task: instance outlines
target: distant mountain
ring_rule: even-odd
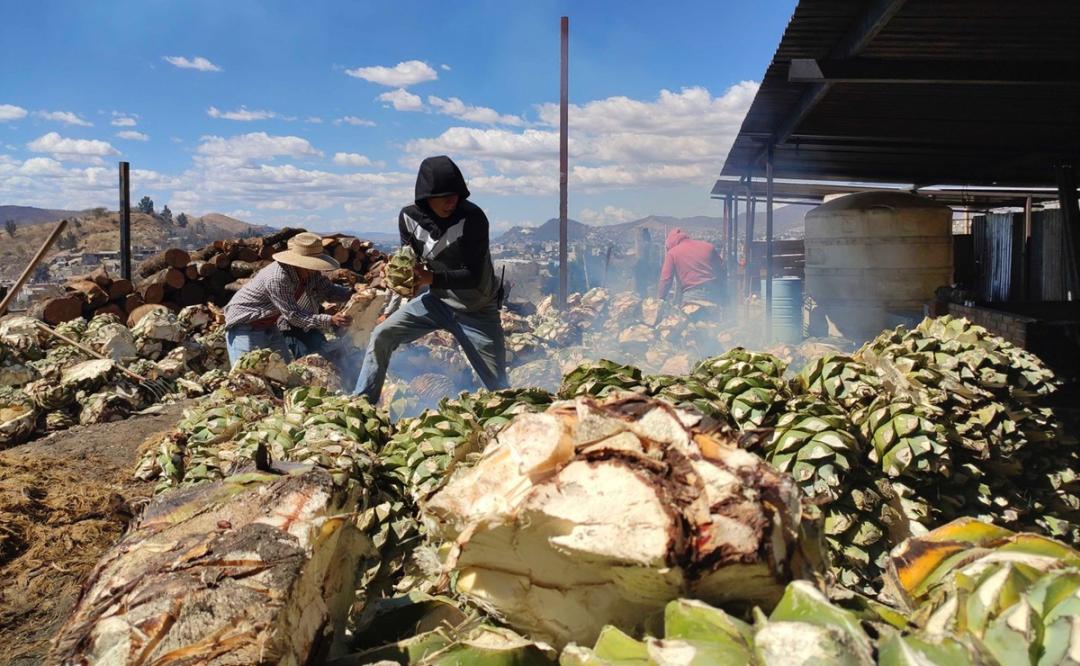
[[[67,217],[83,214],[81,211],[59,210],[44,209],[26,206],[6,205],[0,205],[0,223],[12,220],[18,225],[29,225],[55,221]]]
[[[11,279],[19,274],[52,229],[50,222],[64,218],[70,220],[67,228],[48,255],[46,261],[62,249],[78,253],[90,251],[114,251],[119,249],[119,214],[115,212],[95,211],[51,211],[26,207],[0,206],[0,211],[20,209],[22,223],[16,222],[15,235],[8,238],[13,242],[0,243],[0,278]],[[221,214],[213,213],[200,217],[188,216],[188,224],[184,227],[178,226],[175,219],[169,222],[160,217],[132,212],[132,250],[157,250],[173,247],[196,249],[214,240],[266,234],[274,229],[270,227],[250,224]],[[39,218],[39,223],[25,221]],[[14,217],[4,218],[0,212],[0,221]],[[7,233],[1,227],[0,233]]]
[[[532,227],[522,226],[512,227],[498,237],[498,242],[504,244],[559,241],[559,218],[552,218],[540,225]],[[576,241],[586,239],[595,228],[575,220],[568,218],[567,223],[568,237],[570,241]]]
[[[708,239],[716,239],[723,235],[723,219],[719,217],[699,216],[681,218],[670,216],[651,215],[644,218],[627,222],[607,225],[594,226],[568,219],[568,235],[571,242],[587,240],[618,245],[627,245],[633,242],[633,231],[638,228],[647,228],[654,241],[661,241],[672,228],[681,228],[692,236]],[[505,245],[534,242],[558,242],[558,219],[553,218],[536,227],[512,227],[497,238],[498,243]],[[785,206],[775,208],[773,218],[774,238],[803,238],[805,212],[809,209],[803,206]],[[755,213],[755,239],[761,240],[765,238],[766,214],[760,204]],[[741,238],[745,233],[745,213],[743,209],[739,218],[739,233]]]
[[[377,245],[397,245],[400,241],[400,235],[396,232],[381,232],[350,229],[335,233],[341,233],[352,236],[358,239],[371,241]],[[325,235],[330,232],[317,232]]]

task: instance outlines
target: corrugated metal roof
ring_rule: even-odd
[[[953,61],[995,70],[1005,62],[1035,77],[1044,76],[1054,62],[1075,82],[1080,73],[1080,0],[802,0],[796,9],[725,163],[723,176],[762,175],[765,164],[759,159],[769,138],[783,132],[801,104],[808,108],[787,140],[775,146],[775,174],[779,177],[927,183],[1054,185],[1053,161],[1080,156],[1080,86],[1067,83],[1044,85],[896,83],[789,83],[788,70],[792,58],[835,59],[870,18],[883,14],[888,17],[849,55],[885,63]],[[813,92],[819,93],[813,105],[804,104]]]

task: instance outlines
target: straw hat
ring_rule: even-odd
[[[332,257],[323,253],[322,239],[318,235],[304,231],[288,240],[287,250],[273,254],[273,259],[281,263],[312,270],[325,271],[337,269],[341,265]]]

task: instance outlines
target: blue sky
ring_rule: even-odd
[[[251,2],[247,1],[27,2],[3,0],[0,36],[6,55],[0,63],[0,203],[66,208],[116,205],[116,161],[132,162],[134,199],[146,194],[177,212],[222,212],[256,222],[321,229],[392,230],[398,209],[410,200],[417,164],[427,154],[448,153],[462,166],[474,196],[497,228],[542,222],[558,213],[557,127],[559,16],[570,16],[571,179],[570,215],[600,225],[653,214],[718,214],[707,194],[794,6],[794,0],[677,2]]]

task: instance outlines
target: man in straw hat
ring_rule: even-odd
[[[391,355],[399,345],[415,340],[434,330],[447,330],[455,337],[485,386],[493,390],[507,387],[505,345],[499,310],[502,291],[494,271],[489,248],[489,223],[483,211],[468,199],[470,193],[458,166],[447,156],[427,157],[420,166],[415,187],[414,203],[402,209],[399,215],[399,229],[402,245],[409,245],[421,262],[415,269],[417,284],[430,288],[406,303],[375,328],[369,342],[354,392],[365,396],[373,403],[378,401]]]
[[[339,268],[338,262],[323,252],[322,239],[314,233],[303,232],[288,240],[288,249],[273,255],[274,263],[263,268],[235,294],[224,310],[226,319],[226,341],[230,363],[235,363],[240,356],[253,349],[268,348],[278,352],[287,361],[291,358],[282,329],[290,326],[305,331],[347,326],[350,318],[344,314],[325,315],[320,313],[320,304],[325,301],[340,302],[348,300],[352,293],[351,289],[333,284],[321,273]]]

